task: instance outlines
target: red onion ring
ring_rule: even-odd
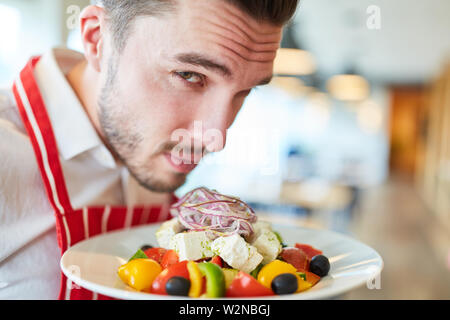
[[[254,231],[252,225],[257,219],[256,215],[251,207],[238,198],[221,194],[216,191],[202,187],[193,190],[184,195],[178,202],[171,206],[171,213],[179,218],[180,223],[189,230],[194,231],[207,231],[209,235],[213,238],[220,236],[226,236],[238,234],[244,237],[248,237],[252,235]]]

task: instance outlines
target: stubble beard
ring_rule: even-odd
[[[149,159],[145,164],[139,163],[135,160],[137,152],[144,139],[140,133],[133,131],[134,125],[127,120],[131,118],[122,112],[127,109],[117,105],[114,98],[117,94],[116,86],[117,64],[118,59],[111,58],[108,65],[107,78],[101,92],[97,102],[99,107],[99,121],[102,132],[108,146],[116,158],[118,158],[127,168],[129,172],[141,186],[151,191],[161,193],[168,193],[173,192],[181,186],[186,181],[186,174],[166,172],[167,180],[162,177],[156,177],[157,172],[157,168],[151,168],[151,160]],[[165,152],[170,152],[173,147],[173,143],[165,143],[158,147],[154,154],[151,158],[154,159]],[[163,174],[161,169],[160,173]]]

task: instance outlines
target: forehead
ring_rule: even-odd
[[[170,59],[174,59],[181,54],[200,54],[204,57],[210,57],[208,60],[216,62],[230,71],[232,77],[244,80],[257,76],[262,77],[271,75],[274,59],[281,40],[282,32],[282,27],[265,22],[258,22],[239,9],[223,0],[189,0],[178,2],[176,12],[172,15],[153,21],[155,25],[159,22],[160,32],[151,38],[157,39],[159,52]]]

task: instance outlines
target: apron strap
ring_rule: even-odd
[[[19,78],[14,82],[13,91],[18,107],[22,119],[31,141],[50,202],[56,212],[62,215],[73,210],[72,209],[60,163],[57,145],[48,115],[37,84],[33,72],[35,65],[39,61],[39,57],[33,57],[21,72]]]
[[[70,234],[65,214],[72,211],[72,207],[69,198],[65,183],[61,166],[56,142],[48,115],[37,84],[35,79],[33,70],[40,58],[33,56],[21,72],[18,79],[14,80],[13,90],[14,96],[25,128],[31,141],[32,145],[49,201],[54,210],[57,222],[56,225],[58,244],[63,251],[70,245]]]

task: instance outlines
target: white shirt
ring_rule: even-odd
[[[57,244],[54,214],[47,197],[31,144],[23,125],[11,90],[0,90],[0,299],[56,299],[59,293],[60,281],[60,270],[59,266],[60,252]],[[168,200],[168,194],[156,194],[141,187],[129,173],[127,169],[116,162],[97,134],[82,106],[65,77],[74,65],[83,59],[83,54],[65,49],[53,49],[42,56],[36,67],[34,73],[52,125],[60,156],[61,164],[72,206],[76,208],[93,205],[125,205],[129,206],[162,203]]]

